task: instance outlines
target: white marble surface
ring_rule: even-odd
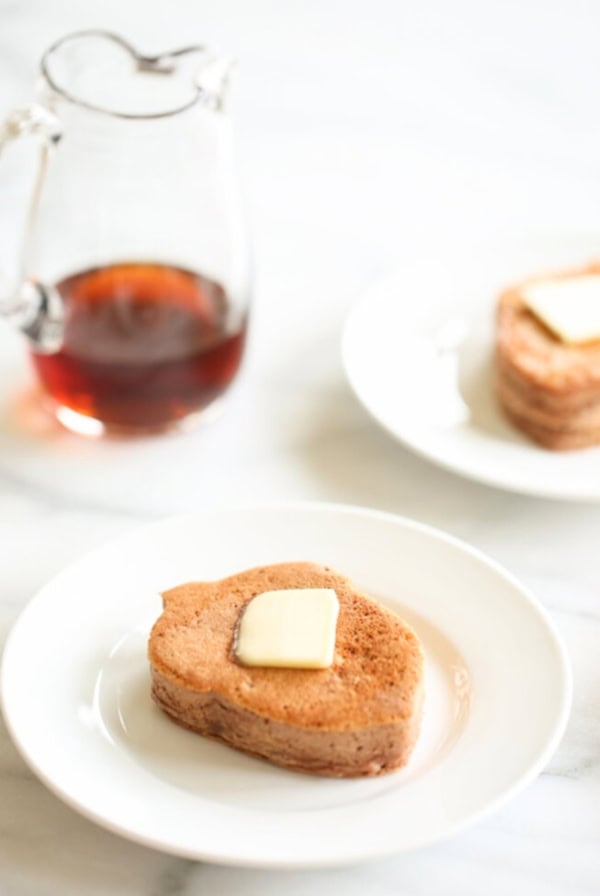
[[[564,741],[543,776],[488,822],[438,847],[358,868],[328,872],[282,873],[234,870],[179,860],[127,843],[83,820],[59,802],[28,772],[4,731],[0,731],[0,893],[10,896],[189,896],[193,894],[303,896],[328,890],[335,896],[362,894],[512,894],[590,896],[600,891],[600,568],[596,557],[600,508],[527,499],[468,483],[419,461],[375,428],[349,392],[339,363],[339,328],[354,298],[374,277],[396,266],[404,251],[451,244],[521,230],[600,234],[600,119],[598,113],[600,7],[593,2],[394,2],[383,0],[288,4],[267,0],[79,3],[0,0],[0,112],[28,97],[36,58],[48,43],[63,32],[90,25],[111,26],[155,51],[197,37],[233,50],[241,60],[237,109],[244,174],[253,228],[258,273],[253,333],[244,378],[221,422],[193,436],[133,444],[85,442],[61,433],[37,416],[25,426],[9,400],[23,384],[23,351],[18,339],[0,330],[2,417],[0,421],[0,630],[3,638],[19,611],[40,585],[80,553],[145,520],[173,511],[244,499],[327,499],[388,509],[440,526],[486,550],[536,591],[565,638],[574,668],[575,705]],[[17,208],[26,185],[25,158],[11,151],[0,165],[0,265],[14,260]]]

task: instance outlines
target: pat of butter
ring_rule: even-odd
[[[551,280],[539,281],[523,287],[522,295],[526,305],[550,330],[564,342],[573,344],[584,343],[600,339],[600,274],[590,274]]]
[[[326,668],[333,663],[339,602],[335,590],[324,588],[266,591],[256,596],[247,605],[240,620],[236,648],[237,657],[244,665],[316,669]]]

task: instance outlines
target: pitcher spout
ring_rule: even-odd
[[[232,74],[237,62],[232,56],[220,54],[207,54],[196,73],[196,86],[204,102],[213,110],[220,111],[224,109],[228,94]]]

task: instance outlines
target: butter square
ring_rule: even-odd
[[[600,339],[600,274],[589,274],[535,282],[523,287],[521,292],[526,305],[553,333],[566,343],[577,344],[586,343]]]
[[[314,669],[327,668],[333,663],[339,603],[335,590],[326,588],[273,590],[261,593],[253,598],[247,605],[241,617],[237,634],[236,655],[244,665]]]

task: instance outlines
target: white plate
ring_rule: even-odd
[[[494,397],[492,365],[495,303],[500,288],[531,274],[580,265],[600,255],[600,236],[523,239],[469,247],[469,254],[455,252],[405,259],[402,271],[373,286],[351,312],[344,331],[343,358],[348,379],[359,400],[379,424],[409,448],[441,466],[481,482],[509,490],[545,497],[576,500],[600,500],[600,447],[570,452],[553,452],[534,445],[504,418]]]
[[[433,843],[475,822],[514,795],[541,770],[560,740],[570,705],[570,674],[563,648],[539,605],[507,573],[469,547],[426,526],[388,515],[341,506],[296,506],[213,511],[168,520],[136,531],[83,558],[49,583],[25,609],[9,637],[3,661],[2,694],[5,718],[16,744],[33,771],[64,801],[101,825],[141,843],[191,858],[251,866],[307,867],[351,863]],[[171,723],[151,702],[145,644],[151,626],[161,609],[158,591],[187,580],[219,578],[253,565],[299,559],[327,563],[343,571],[411,622],[425,644],[427,692],[422,735],[406,770],[371,780],[329,780],[286,771],[204,739]]]

